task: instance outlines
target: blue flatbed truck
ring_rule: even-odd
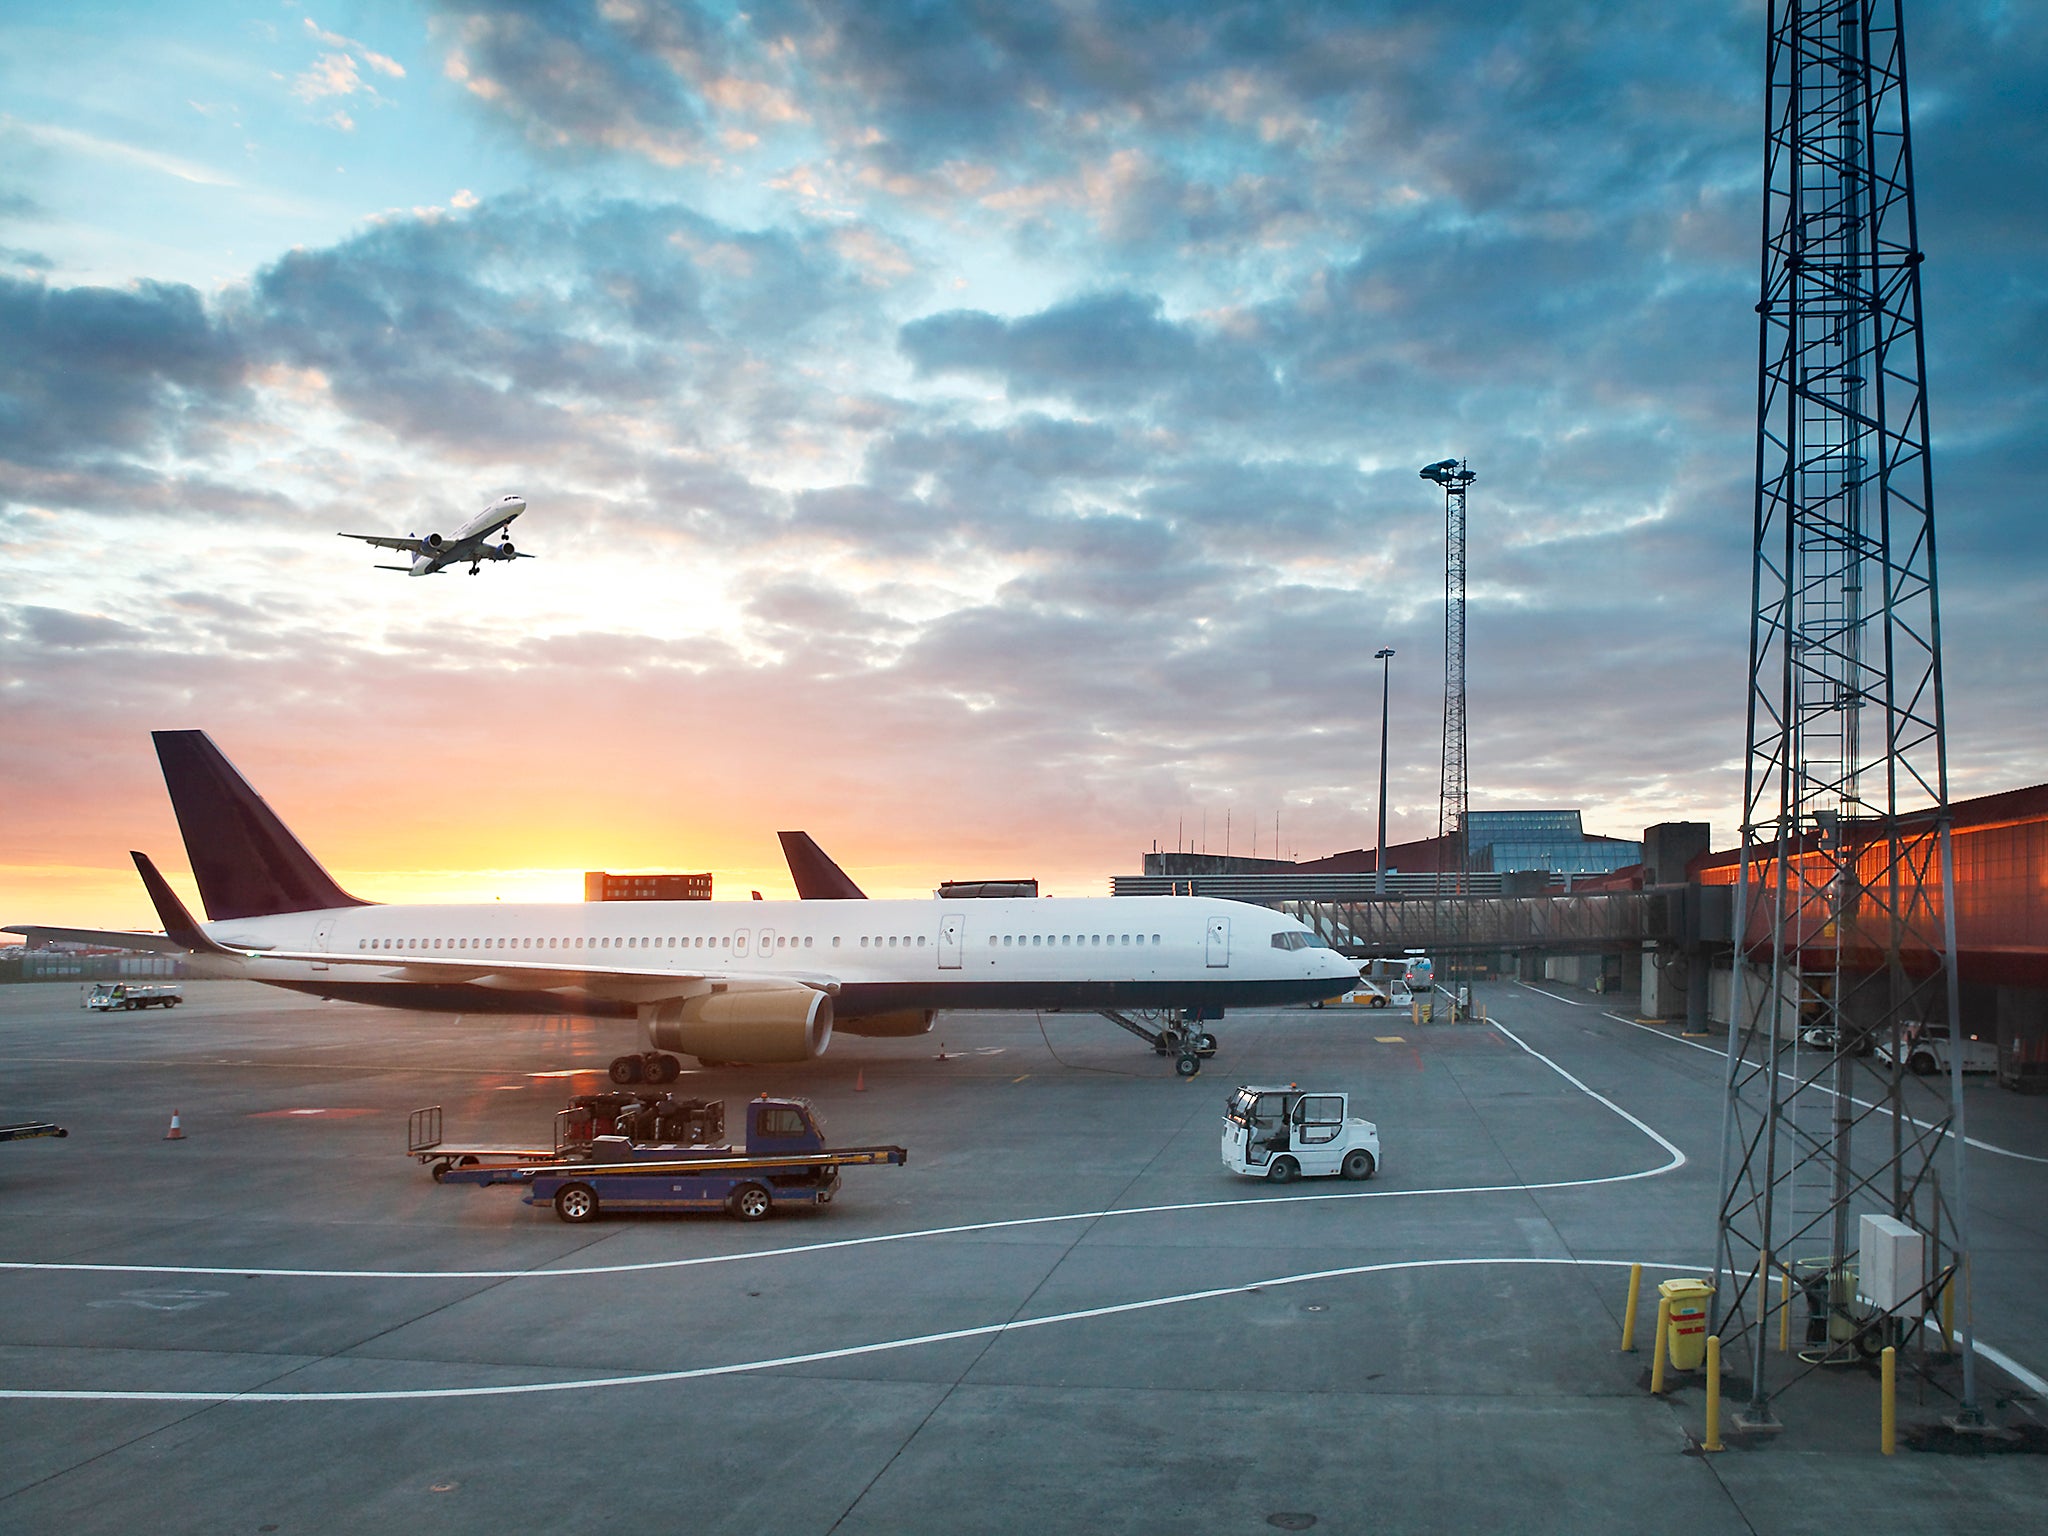
[[[682,1140],[640,1140],[628,1132],[594,1133],[588,1109],[570,1109],[558,1114],[555,1150],[481,1145],[450,1145],[442,1139],[439,1106],[413,1112],[408,1129],[408,1154],[432,1165],[437,1183],[523,1186],[527,1205],[552,1205],[561,1221],[589,1223],[605,1211],[722,1210],[742,1221],[764,1220],[780,1204],[828,1205],[838,1190],[842,1167],[906,1163],[907,1151],[899,1146],[829,1148],[817,1110],[805,1099],[760,1097],[747,1102],[742,1146]],[[693,1104],[692,1130],[723,1129],[723,1107]],[[598,1128],[613,1123],[599,1117]]]

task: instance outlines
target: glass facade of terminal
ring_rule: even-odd
[[[1467,818],[1472,866],[1475,871],[1505,872],[1542,870],[1568,874],[1598,874],[1642,862],[1642,843],[1634,841],[1586,838],[1578,810],[1532,810],[1528,811],[1471,811]]]

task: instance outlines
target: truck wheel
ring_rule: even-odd
[[[441,1161],[434,1164],[431,1171],[431,1176],[436,1183],[445,1181],[450,1165],[447,1161]]]
[[[1348,1180],[1363,1181],[1371,1178],[1376,1168],[1375,1161],[1371,1153],[1362,1149],[1355,1149],[1346,1155],[1341,1166],[1342,1176]]]
[[[1369,1006],[1378,1009],[1385,1009],[1388,1005],[1388,999],[1383,995],[1375,994],[1370,1001]]]
[[[1319,1010],[1325,1007],[1325,1002],[1319,999],[1310,1001],[1309,1008]]]
[[[1915,1075],[1926,1076],[1932,1075],[1937,1070],[1937,1062],[1931,1054],[1926,1052],[1916,1052],[1909,1059],[1909,1068]]]
[[[561,1188],[553,1200],[559,1218],[566,1223],[579,1224],[593,1221],[599,1213],[598,1197],[588,1185],[572,1184]]]
[[[1300,1174],[1300,1166],[1296,1159],[1290,1156],[1282,1155],[1274,1159],[1269,1170],[1268,1177],[1271,1182],[1283,1184],[1293,1182]]]
[[[749,1183],[743,1185],[733,1193],[728,1203],[731,1213],[740,1221],[758,1221],[766,1218],[772,1211],[772,1201],[768,1190],[759,1184]]]

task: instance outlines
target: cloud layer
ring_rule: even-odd
[[[1740,787],[1753,426],[1761,17],[1714,7],[1526,6],[763,5],[747,12],[616,0],[597,6],[448,5],[426,23],[438,80],[341,36],[316,37],[381,92],[438,90],[444,113],[528,158],[523,187],[367,217],[347,238],[277,253],[214,292],[149,277],[107,288],[17,263],[0,291],[0,660],[9,815],[0,862],[53,920],[142,920],[139,906],[111,873],[128,846],[175,846],[145,741],[149,727],[206,726],[349,883],[372,895],[479,889],[454,872],[715,866],[729,891],[781,883],[770,833],[805,825],[872,891],[925,889],[944,876],[1031,874],[1079,891],[1179,838],[1312,855],[1369,842],[1376,809],[1380,646],[1393,645],[1392,825],[1397,838],[1434,831],[1442,688],[1443,500],[1415,468],[1451,453],[1471,458],[1470,763],[1475,806],[1583,805],[1591,828],[1626,837],[1658,819],[1710,819],[1727,842]],[[1927,16],[1914,55],[1956,778],[1965,794],[2042,779],[2041,577],[2023,470],[2038,457],[2044,317],[2039,200],[1983,196],[1986,158],[2040,162],[2043,24],[1966,6]],[[506,489],[528,496],[520,567],[422,584],[375,572],[334,531],[426,531]]]

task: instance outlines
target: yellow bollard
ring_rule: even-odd
[[[1670,1299],[1660,1295],[1653,1348],[1653,1360],[1650,1390],[1653,1395],[1661,1395],[1664,1390],[1665,1366],[1668,1352],[1667,1339],[1670,1323]]]
[[[1710,1335],[1706,1344],[1706,1434],[1702,1449],[1709,1452],[1723,1451],[1720,1430],[1721,1360],[1721,1342],[1718,1335]]]
[[[1638,1306],[1642,1265],[1636,1263],[1631,1265],[1621,1347],[1622,1352],[1634,1352],[1634,1336]]]
[[[1943,1288],[1941,1303],[1941,1328],[1944,1350],[1952,1348],[1955,1336],[1954,1325],[1954,1301],[1956,1286],[1956,1277],[1952,1274],[1948,1282]]]
[[[1896,1452],[1896,1348],[1888,1345],[1881,1354],[1881,1452],[1888,1457]]]
[[[1781,1353],[1789,1351],[1789,1345],[1792,1308],[1791,1278],[1789,1270],[1781,1270],[1779,1277],[1781,1318],[1780,1323],[1778,1349]]]

